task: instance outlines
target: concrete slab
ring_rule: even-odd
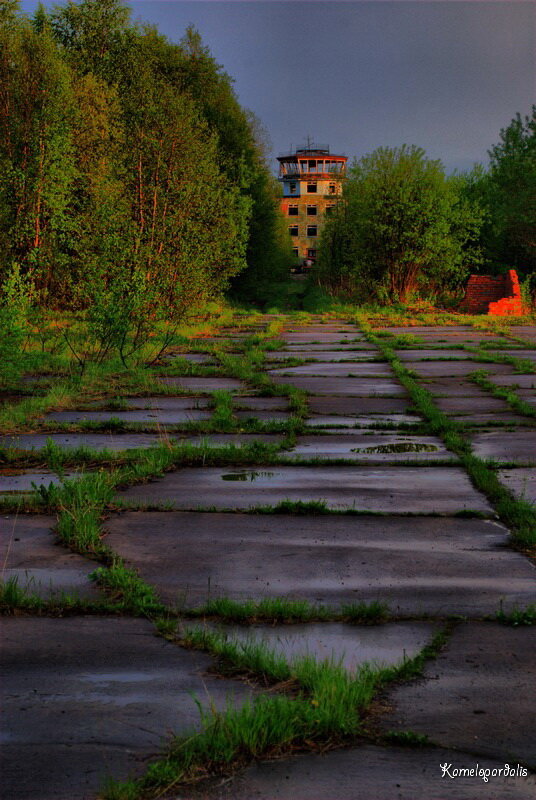
[[[416,468],[404,466],[358,467],[302,467],[298,466],[270,467],[259,467],[251,469],[188,468],[167,474],[162,478],[146,484],[133,486],[118,494],[117,500],[146,504],[166,503],[177,509],[215,508],[220,509],[248,509],[261,505],[275,505],[283,501],[324,501],[332,509],[357,509],[371,511],[426,513],[430,512],[449,513],[467,509],[491,513],[491,509],[484,497],[475,491],[464,471],[455,467]]]
[[[107,450],[115,452],[135,448],[145,448],[157,445],[162,441],[161,437],[155,434],[113,433],[86,432],[82,433],[56,433],[52,432],[44,434],[28,434],[6,435],[0,436],[0,447],[27,451],[43,449],[49,440],[59,447],[66,449],[73,449],[81,447],[86,447],[100,451]]]
[[[367,431],[359,432],[347,431],[321,435],[300,436],[288,457],[299,458],[347,459],[357,462],[377,463],[384,461],[390,462],[414,460],[429,461],[449,459],[457,462],[457,457],[449,451],[437,437],[420,435],[413,436],[405,433],[388,433]]]
[[[208,407],[210,403],[210,399],[205,397],[197,396],[188,396],[176,397],[164,395],[159,396],[143,397],[127,397],[122,399],[128,408],[137,409],[157,409],[164,410],[168,412],[177,412],[189,409],[203,409]]]
[[[372,745],[364,745],[358,748],[337,750],[322,754],[300,755],[284,760],[256,762],[239,775],[232,779],[206,786],[175,797],[179,800],[415,800],[421,798],[428,800],[528,800],[536,790],[535,775],[524,778],[506,778],[490,777],[488,783],[479,777],[442,778],[440,764],[449,764],[455,769],[476,767],[476,759],[469,753],[460,753],[440,748],[381,747]],[[478,758],[479,767],[490,770],[504,768],[504,763],[486,758]]]
[[[314,413],[333,415],[373,414],[398,413],[405,413],[410,403],[409,398],[357,397],[350,397],[327,395],[328,396],[309,397],[307,401],[310,411]]]
[[[450,414],[463,414],[467,412],[473,412],[476,408],[481,413],[502,413],[511,411],[508,404],[503,400],[489,396],[479,396],[477,402],[472,395],[461,395],[457,396],[447,396],[443,397],[435,396],[434,403],[440,410]]]
[[[498,475],[501,481],[508,486],[509,489],[522,498],[536,505],[536,468],[518,468],[516,469],[499,470]]]
[[[437,624],[426,622],[396,623],[368,626],[326,622],[322,623],[287,625],[268,625],[257,624],[245,626],[203,623],[210,629],[218,631],[232,641],[242,644],[253,642],[262,642],[271,650],[284,657],[290,663],[304,657],[313,657],[319,661],[330,661],[343,666],[352,673],[365,663],[386,666],[393,666],[417,655],[431,640],[438,628]],[[187,627],[200,628],[199,623],[187,624]]]
[[[0,493],[5,494],[21,492],[31,492],[34,484],[39,487],[41,486],[56,485],[61,484],[61,479],[54,473],[47,471],[32,470],[20,471],[10,470],[3,471],[0,475]],[[67,472],[64,477],[70,479],[76,477],[80,473],[72,472]]]
[[[182,733],[199,728],[199,715],[192,694],[206,707],[210,699],[221,710],[232,696],[239,703],[251,695],[251,690],[237,682],[212,678],[205,674],[212,660],[204,654],[184,650],[156,636],[151,622],[137,619],[81,617],[64,619],[31,618],[1,618],[2,642],[2,680],[4,728],[2,791],[7,800],[85,800],[95,797],[107,776],[124,779],[132,772],[139,774],[146,769],[146,760],[157,752],[171,732]]]
[[[273,381],[277,384],[288,383],[309,393],[319,395],[364,396],[371,397],[385,395],[406,396],[405,389],[395,381],[384,378],[370,378],[316,377],[294,376],[287,377],[273,376]]]
[[[415,415],[401,414],[377,414],[366,416],[362,415],[348,416],[324,415],[315,415],[305,420],[305,425],[309,427],[348,427],[346,428],[358,427],[367,428],[376,424],[392,424],[396,425],[405,424],[417,424],[423,420]]]
[[[170,386],[174,386],[181,389],[202,392],[212,392],[216,390],[221,390],[240,391],[245,388],[245,384],[237,379],[221,377],[160,377],[161,383]]]
[[[52,530],[56,523],[56,517],[8,515],[0,517],[0,561],[2,565],[0,577],[3,582],[16,577],[19,588],[27,588],[32,594],[36,594],[45,599],[57,596],[63,592],[94,600],[99,599],[100,595],[96,585],[89,578],[89,574],[94,571],[97,564],[56,544],[56,537]]]
[[[471,437],[473,451],[482,458],[492,458],[504,461],[528,461],[536,463],[536,429],[525,429],[516,431],[507,431],[497,430],[478,433]]]
[[[519,348],[505,349],[501,348],[501,349],[497,351],[498,353],[512,356],[519,359],[532,361],[532,362],[536,363],[536,349],[527,349]]]
[[[154,407],[153,409],[125,411],[72,411],[54,412],[45,416],[44,420],[66,423],[79,423],[85,421],[93,421],[104,422],[111,419],[118,419],[127,424],[144,424],[152,426],[163,425],[175,425],[197,421],[210,419],[212,411],[189,408],[191,409],[168,411]]]
[[[249,410],[235,410],[232,414],[238,419],[244,421],[257,418],[260,421],[287,421],[290,415],[288,412],[278,411],[256,410],[253,409]]]
[[[511,365],[499,363],[479,362],[475,360],[468,360],[464,361],[454,360],[438,360],[436,361],[409,361],[405,362],[406,368],[413,370],[420,376],[427,377],[458,376],[466,376],[478,370],[483,369],[497,375],[511,374],[513,369]]]
[[[264,442],[270,444],[278,444],[282,441],[282,436],[272,434],[256,433],[230,433],[228,434],[203,434],[195,436],[175,436],[174,438],[177,444],[190,444],[196,446],[220,447],[229,445],[244,446],[256,442]]]
[[[496,613],[502,600],[505,611],[516,605],[525,606],[536,601],[535,569],[527,559],[506,547],[508,532],[499,524],[483,520],[441,517],[309,516],[171,512],[124,512],[107,518],[105,542],[139,572],[142,578],[155,587],[164,603],[197,605],[212,597],[224,596],[239,600],[269,597],[290,597],[337,606],[342,603],[380,600],[388,604],[394,613],[439,615],[460,614],[473,616]]]
[[[373,350],[375,353],[380,351],[371,345],[365,338],[361,340],[355,340],[348,343],[341,342],[329,343],[329,351],[340,353],[350,351],[358,353],[363,350]],[[309,353],[321,352],[327,349],[326,343],[320,342],[291,343],[287,343],[285,347],[285,352],[300,353]]]
[[[368,349],[362,349],[360,350],[312,350],[308,352],[299,352],[287,350],[283,351],[271,351],[266,354],[268,361],[282,361],[290,359],[301,358],[308,360],[313,360],[319,362],[324,362],[359,361],[377,358],[380,351]]]
[[[515,628],[492,623],[467,623],[457,627],[446,647],[435,660],[426,664],[422,680],[398,687],[389,697],[395,708],[383,721],[383,729],[410,730],[428,735],[435,743],[516,764],[520,762],[536,768],[536,742],[533,729],[536,706],[534,688],[536,681],[536,665],[534,659],[536,648],[536,629],[528,627]]]
[[[508,375],[499,375],[491,377],[490,378],[494,383],[500,386],[517,386],[526,390],[533,390],[533,396],[536,397],[536,374],[512,374]]]
[[[355,332],[329,332],[310,330],[306,330],[298,332],[280,334],[278,338],[290,344],[305,343],[314,343],[331,344],[361,342],[365,341],[364,337],[356,330]]]
[[[460,377],[440,377],[436,378],[421,378],[421,385],[435,396],[450,397],[458,397],[471,398],[473,401],[473,409],[477,405],[480,409],[480,400],[484,401],[489,397],[489,393],[480,388],[470,380],[466,380]]]
[[[174,352],[169,352],[163,357],[168,361],[184,360],[191,363],[195,363],[207,365],[212,365],[216,363],[213,357],[205,353],[190,353],[178,352],[172,351]]]
[[[484,426],[492,426],[498,422],[509,426],[526,425],[529,420],[525,417],[513,414],[493,412],[486,413],[456,414],[456,420],[467,425]]]
[[[520,326],[516,326],[512,328],[512,332],[514,335],[522,337],[526,339],[531,342],[536,343],[536,325],[522,325]]]
[[[393,378],[393,372],[389,365],[380,362],[346,363],[332,363],[320,362],[316,363],[303,365],[292,367],[284,367],[277,369],[268,371],[268,375],[275,376],[285,375],[292,376],[312,375],[329,377],[333,376],[338,377],[347,377],[351,376],[362,377],[376,376]]]
[[[397,355],[400,360],[407,362],[418,361],[422,359],[430,359],[439,360],[444,358],[451,360],[466,360],[474,358],[474,354],[460,349],[453,350],[444,345],[442,349],[428,349],[424,348],[418,349],[397,349]]]
[[[257,396],[251,397],[243,396],[239,396],[234,399],[233,404],[235,409],[250,409],[255,411],[260,410],[288,410],[288,399],[285,397],[267,397]]]

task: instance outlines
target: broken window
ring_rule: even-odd
[[[288,215],[291,216],[298,216],[298,206],[297,204],[295,205],[289,205],[288,208]]]
[[[298,236],[298,225],[291,225],[293,226],[289,226],[289,232],[290,236]]]
[[[317,206],[315,205],[307,205],[307,216],[316,216],[317,214]]]
[[[310,259],[316,259],[317,250],[313,248],[311,248],[307,250],[307,257]]]
[[[336,192],[336,184],[334,183],[330,183],[329,186],[329,194],[335,194]]]
[[[316,160],[309,160],[308,164],[308,168],[311,172],[316,170]]]
[[[292,248],[293,256],[297,258],[299,257],[299,251],[297,247],[293,247],[295,248]]]
[[[317,182],[315,181],[309,181],[307,184],[307,192],[310,193],[317,193]]]
[[[310,237],[316,237],[317,235],[317,226],[315,225],[308,225],[307,228],[307,236]]]
[[[332,213],[336,206],[333,204],[331,205],[327,205],[325,210],[326,214],[328,214]]]
[[[291,194],[296,192],[296,184],[295,182],[291,182],[289,186]]]

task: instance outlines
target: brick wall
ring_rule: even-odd
[[[459,309],[471,314],[484,313],[491,315],[500,315],[515,316],[523,314],[522,302],[518,278],[515,270],[509,270],[506,275],[495,278],[490,276],[478,275],[470,276],[466,289],[466,296]]]

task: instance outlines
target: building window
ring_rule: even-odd
[[[327,205],[325,211],[326,214],[331,214],[334,210],[336,206],[332,204],[333,205]]]
[[[307,257],[310,259],[316,259],[317,251],[316,249],[312,248],[311,248],[307,250]]]
[[[307,162],[305,161],[300,161],[300,169],[302,172],[306,172],[307,170]]]
[[[317,214],[317,206],[315,205],[307,205],[307,216],[316,216]]]
[[[298,216],[298,205],[289,205],[288,208],[288,215],[291,216]]]
[[[336,184],[334,183],[330,183],[329,186],[329,194],[335,194],[336,192]]]
[[[293,226],[289,226],[289,232],[290,236],[298,236],[298,225],[291,225]]]
[[[317,193],[317,185],[316,181],[309,181],[307,184],[307,192],[310,193]]]
[[[308,163],[308,168],[310,172],[312,172],[316,170],[316,160],[309,160]]]
[[[293,256],[297,258],[299,257],[299,251],[297,247],[293,247],[295,248],[292,248]]]
[[[289,186],[290,192],[291,193],[295,193],[296,191],[296,184],[295,182],[291,182]]]
[[[308,225],[307,228],[307,234],[305,234],[309,237],[316,237],[317,235],[317,226],[315,225]]]

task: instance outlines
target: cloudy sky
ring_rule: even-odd
[[[240,102],[258,115],[270,135],[274,154],[303,143],[307,134],[320,143],[329,143],[332,151],[358,157],[381,145],[418,144],[432,157],[441,158],[448,170],[470,168],[475,161],[487,162],[487,151],[517,111],[527,115],[536,99],[536,3],[532,0],[434,0],[369,0],[365,2],[310,0],[132,0],[133,18],[152,22],[172,40],[179,41],[188,23],[196,26],[218,62],[232,75]],[[22,0],[22,10],[33,11],[38,0]]]

